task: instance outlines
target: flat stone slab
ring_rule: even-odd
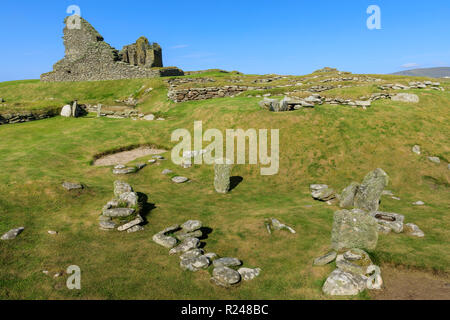
[[[327,279],[322,289],[325,294],[335,296],[353,296],[358,294],[363,291],[366,287],[366,280],[368,279],[363,276],[350,273],[343,271],[339,269],[335,269],[330,275]]]
[[[195,238],[190,238],[186,239],[180,244],[169,251],[169,254],[172,255],[180,253],[183,253],[199,247],[200,243],[199,239]]]
[[[137,172],[138,168],[134,167],[127,167],[123,168],[114,168],[113,170],[113,174],[118,175],[122,175],[129,174]]]
[[[83,185],[79,183],[68,182],[64,182],[62,185],[63,188],[69,191],[76,190],[78,190],[83,189]]]
[[[113,209],[108,209],[103,211],[103,215],[109,217],[115,218],[116,217],[127,217],[135,213],[135,209],[131,208],[115,208]]]
[[[158,233],[153,236],[152,240],[156,243],[166,248],[170,249],[174,248],[177,244],[178,242],[176,238],[169,236],[167,236],[163,233]]]
[[[186,182],[190,180],[189,179],[185,177],[179,176],[175,176],[177,177],[172,178],[172,180],[174,183],[181,184]]]
[[[129,222],[119,227],[118,226],[118,231],[125,231],[138,225],[144,221],[142,217],[139,215],[138,214],[137,218],[132,221]]]
[[[337,253],[334,251],[333,251],[315,259],[314,261],[314,265],[319,266],[327,265],[328,264],[332,262],[336,259]]]
[[[404,233],[408,234],[408,235],[417,237],[422,238],[425,236],[424,232],[416,225],[412,223],[409,223],[404,225]]]
[[[116,223],[115,223],[111,221],[100,221],[99,224],[100,228],[103,229],[108,230],[112,230],[116,228]]]
[[[194,272],[195,272],[201,269],[205,269],[209,267],[210,263],[210,261],[206,256],[202,255],[200,256],[187,259],[181,259],[180,263],[180,267],[184,270],[188,270]]]
[[[143,231],[144,229],[144,227],[139,225],[136,225],[131,228],[127,229],[127,233],[134,233],[139,231]]]
[[[3,240],[12,240],[16,238],[17,236],[23,232],[25,228],[24,227],[20,227],[11,230],[4,234],[0,239]]]
[[[200,229],[201,227],[202,229],[202,222],[198,220],[188,220],[188,221],[181,225],[182,230],[187,233],[195,231]]]

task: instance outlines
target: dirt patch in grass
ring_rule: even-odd
[[[382,267],[382,274],[385,288],[380,291],[371,291],[372,298],[376,300],[450,300],[450,278],[448,275],[438,274],[428,271],[406,269],[406,268],[387,266]]]
[[[130,162],[136,159],[150,155],[158,155],[167,152],[167,150],[159,149],[148,147],[142,147],[131,150],[119,152],[117,153],[106,155],[94,161],[94,166],[107,166],[118,165],[120,164],[125,165]]]

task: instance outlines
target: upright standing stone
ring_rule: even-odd
[[[230,160],[226,159],[217,159],[215,165],[215,170],[214,185],[216,192],[225,194],[229,192],[230,190],[231,183],[230,179],[231,177],[232,165]]]
[[[97,117],[101,117],[102,105],[103,104],[98,104],[97,107]]]
[[[355,248],[372,250],[376,248],[378,237],[378,222],[374,217],[359,209],[353,209],[352,211],[346,210],[342,210],[335,212],[332,230],[332,249],[338,251],[346,249],[351,249]]]
[[[371,212],[378,210],[379,206],[380,199],[384,190],[389,182],[389,178],[387,174],[381,169],[379,168],[366,175],[361,185],[359,186],[355,196],[354,202],[354,206],[359,209],[365,210]]]

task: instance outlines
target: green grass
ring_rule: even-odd
[[[416,90],[422,101],[416,105],[393,102],[388,100],[377,101],[366,111],[349,107],[324,105],[311,109],[282,113],[272,113],[259,109],[258,98],[238,97],[174,104],[166,99],[167,90],[161,79],[84,83],[42,83],[35,81],[0,83],[0,94],[7,102],[44,107],[49,96],[62,102],[77,98],[83,103],[109,102],[135,94],[142,99],[138,107],[145,112],[163,112],[168,120],[151,122],[87,117],[75,119],[54,118],[22,124],[0,126],[0,149],[2,169],[0,173],[0,234],[21,225],[27,228],[16,240],[0,243],[0,299],[330,299],[321,292],[322,285],[334,266],[312,267],[312,260],[328,250],[333,216],[336,207],[313,201],[309,193],[309,183],[326,183],[340,191],[352,181],[360,181],[370,171],[381,166],[391,177],[389,187],[402,201],[384,198],[380,209],[405,215],[406,221],[415,223],[427,234],[423,240],[403,235],[381,235],[378,246],[371,254],[378,264],[394,264],[448,273],[450,262],[449,171],[445,162],[437,165],[427,161],[425,153],[450,160],[449,92]],[[274,176],[260,176],[258,166],[235,166],[232,173],[245,179],[228,195],[218,195],[213,190],[213,167],[196,165],[190,169],[177,168],[170,160],[148,166],[137,173],[124,177],[137,191],[144,193],[155,207],[147,216],[146,230],[135,234],[99,231],[97,218],[104,204],[113,197],[113,176],[110,168],[93,167],[91,163],[96,155],[115,149],[142,144],[152,144],[169,149],[175,145],[169,140],[173,130],[184,127],[192,132],[194,120],[202,120],[204,128],[280,129],[280,172]],[[211,270],[192,273],[181,271],[178,256],[168,256],[168,250],[152,242],[153,235],[167,226],[197,218],[212,230],[206,241],[206,251],[242,259],[246,267],[262,268],[261,277],[229,290],[216,287],[209,282]],[[53,275],[71,265],[79,265],[82,271],[82,291],[71,291],[65,288],[65,277],[55,279],[41,272],[48,269]],[[266,233],[264,218],[275,217],[298,230],[296,236],[286,232]],[[190,183],[176,185],[161,173],[166,167],[191,179]],[[65,180],[82,182],[88,187],[81,192],[67,193],[60,186]],[[425,155],[417,157],[410,149],[420,143]],[[375,89],[369,85],[350,93],[363,95]],[[155,88],[150,94],[141,96],[139,90],[143,85]],[[416,200],[423,200],[427,206],[419,207],[411,205]],[[59,230],[58,236],[49,236],[46,230]],[[371,294],[365,293],[354,299],[369,299]]]

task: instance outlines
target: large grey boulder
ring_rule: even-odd
[[[332,244],[331,245],[332,249],[339,251],[346,249],[358,248],[372,250],[376,248],[378,237],[378,224],[376,219],[362,210],[356,209],[350,210],[341,210],[334,213],[334,217],[331,240]]]
[[[339,296],[352,296],[356,295],[365,290],[366,286],[367,278],[363,276],[346,272],[339,269],[335,269],[330,275],[327,279],[322,289],[324,293],[328,295]]]
[[[356,194],[360,185],[360,184],[356,182],[352,182],[350,185],[343,190],[340,196],[340,206],[341,208],[350,209],[354,207],[354,202]]]
[[[381,169],[379,168],[366,175],[366,176],[361,184],[358,188],[355,196],[354,207],[370,212],[378,210],[380,201],[383,191],[387,186],[389,182],[389,178],[387,174]]]
[[[126,203],[128,207],[136,207],[138,204],[139,198],[137,194],[138,193],[132,192],[121,193],[118,200],[123,203]]]
[[[4,234],[0,239],[3,240],[12,240],[16,238],[19,234],[23,232],[25,228],[23,227],[18,227],[20,228],[13,229]]]
[[[403,93],[399,93],[397,94],[391,98],[393,100],[391,101],[396,101],[408,103],[417,103],[420,101],[419,96],[415,95],[417,94]]]
[[[194,272],[195,272],[201,269],[205,269],[209,267],[210,263],[210,261],[205,255],[201,255],[201,256],[184,259],[181,259],[180,263],[180,267],[184,270],[188,270]]]
[[[189,179],[185,177],[179,176],[177,176],[172,178],[172,182],[176,183],[177,184],[181,184],[186,182],[190,180]]]
[[[408,234],[408,235],[417,237],[422,238],[425,236],[424,232],[416,225],[412,223],[409,223],[404,225],[404,233]]]
[[[62,109],[60,115],[63,117],[72,117],[72,107],[69,105],[64,105]]]
[[[218,159],[215,161],[214,172],[214,187],[217,193],[227,194],[230,190],[231,182],[231,178],[232,164],[230,160],[226,159]]]
[[[240,282],[241,280],[241,275],[236,271],[230,268],[222,266],[214,268],[213,272],[213,276],[211,279],[213,282],[219,286],[228,287],[236,284]]]

